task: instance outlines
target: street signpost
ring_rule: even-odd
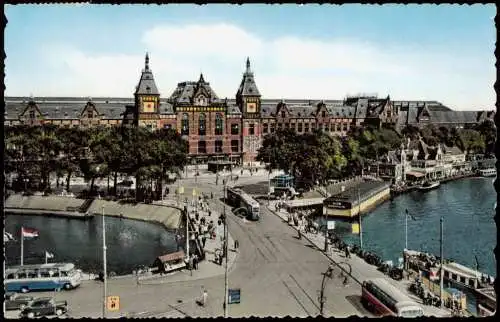
[[[107,299],[107,307],[108,311],[119,311],[120,307],[120,300],[119,296],[108,296]]]
[[[229,289],[228,292],[228,304],[236,304],[240,303],[240,296],[241,292],[240,289]]]

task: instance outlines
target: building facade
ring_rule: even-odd
[[[167,98],[162,98],[149,63],[149,57],[146,53],[144,66],[133,98],[98,98],[38,97],[6,97],[4,126],[23,124],[34,125],[51,124],[68,127],[117,126],[142,126],[150,129],[169,128],[175,129],[189,144],[189,156],[193,163],[201,163],[210,160],[224,159],[240,162],[250,162],[254,160],[261,145],[263,137],[280,129],[293,129],[299,133],[306,133],[319,129],[332,135],[344,136],[351,127],[370,125],[400,129],[408,125],[420,127],[430,124],[452,127],[468,127],[494,117],[494,112],[480,111],[454,111],[436,101],[392,101],[389,96],[380,99],[375,95],[359,95],[341,100],[281,99],[262,99],[248,57],[241,82],[234,99],[219,98],[201,73],[198,81],[186,81],[179,83],[173,93]]]

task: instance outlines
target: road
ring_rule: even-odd
[[[257,316],[261,317],[272,316],[280,317],[289,315],[295,317],[315,316],[319,314],[319,291],[324,271],[328,268],[329,260],[305,239],[298,240],[296,231],[262,206],[261,220],[257,222],[249,222],[232,214],[228,215],[229,230],[232,237],[240,243],[239,253],[229,275],[229,288],[241,288],[241,303],[229,305],[229,317]],[[223,316],[224,275],[200,280],[168,283],[168,279],[164,282],[137,285],[134,278],[110,279],[108,285],[108,295],[120,296],[120,312],[108,312],[108,317],[178,317],[182,316],[199,317]],[[338,317],[371,315],[360,304],[361,287],[355,283],[344,286],[341,279],[334,273],[334,278],[328,280],[325,294],[327,301],[325,307],[327,315]],[[53,293],[37,293],[37,295],[55,295],[57,299],[66,299],[70,304],[69,317],[101,317],[102,299],[102,283],[94,281],[86,281],[76,290]],[[191,179],[183,180],[187,197],[190,186],[207,193],[214,192],[214,198],[211,202],[211,207],[221,213],[224,207],[217,197],[221,197],[222,185],[215,186],[214,178],[198,178],[196,183]],[[200,307],[194,301],[201,296],[203,286],[209,293],[207,307]],[[254,176],[250,180],[241,180],[238,184],[262,180],[259,176]]]

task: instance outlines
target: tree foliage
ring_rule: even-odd
[[[38,186],[30,188],[45,190],[50,189],[51,184],[50,177],[51,173],[62,174],[66,176],[66,189],[70,189],[71,177],[77,173],[83,174],[84,178],[91,182],[91,191],[94,190],[94,182],[96,178],[113,178],[113,190],[111,194],[115,195],[119,173],[136,177],[137,194],[138,199],[153,198],[161,197],[162,186],[169,172],[179,172],[187,163],[187,143],[172,129],[163,129],[153,132],[141,127],[96,127],[87,129],[46,126],[37,127],[21,126],[5,127],[5,157],[4,166],[6,173],[14,174],[24,185],[21,190],[28,190],[28,182],[39,182]]]

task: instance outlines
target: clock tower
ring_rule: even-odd
[[[261,134],[261,96],[254,79],[254,75],[250,67],[250,60],[247,58],[245,71],[240,85],[236,95],[236,103],[242,114],[242,130],[241,135],[243,151],[243,161],[245,166],[254,161],[260,147],[262,139]]]
[[[141,77],[134,93],[135,99],[134,124],[140,126],[147,126],[148,128],[155,129],[159,126],[160,94],[154,80],[153,73],[149,66],[149,55],[146,53],[145,62],[145,66],[142,72]]]

